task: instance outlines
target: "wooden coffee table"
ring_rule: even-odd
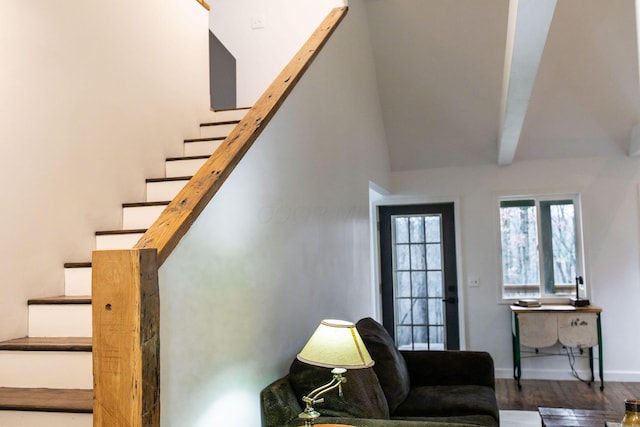
[[[599,410],[589,410],[558,408],[554,408],[540,407],[538,411],[541,417],[543,427],[604,427],[606,422],[619,422],[625,414],[622,412],[615,412]]]

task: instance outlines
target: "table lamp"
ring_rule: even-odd
[[[580,296],[580,285],[584,285],[584,281],[582,276],[576,276],[575,280],[576,284],[576,296],[571,298],[570,299],[570,304],[576,307],[585,307],[590,305],[590,301],[588,299],[582,298]]]
[[[325,400],[321,396],[337,387],[339,391],[339,396],[342,396],[342,384],[347,381],[343,375],[347,369],[359,369],[371,367],[374,363],[365,346],[353,322],[338,320],[330,320],[324,319],[320,324],[297,357],[300,361],[308,364],[332,369],[333,378],[329,383],[317,388],[302,398],[305,408],[298,416],[305,421],[305,427],[312,426],[320,414],[312,406]]]

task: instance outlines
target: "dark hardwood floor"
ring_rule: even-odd
[[[579,409],[590,409],[607,410],[619,415],[620,420],[624,414],[624,399],[640,399],[640,383],[618,382],[605,382],[604,390],[600,392],[600,383],[596,382],[590,385],[577,381],[520,380],[523,388],[519,391],[516,382],[512,379],[496,379],[496,392],[500,410],[535,410],[539,407],[557,407]]]

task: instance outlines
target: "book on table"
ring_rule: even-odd
[[[516,305],[523,307],[540,307],[541,305],[540,301],[537,299],[521,299],[516,302]]]

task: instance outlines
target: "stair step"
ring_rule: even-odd
[[[131,249],[140,239],[146,231],[146,229],[133,229],[129,230],[116,230],[100,231],[96,232],[96,250],[125,249]]]
[[[64,270],[65,295],[70,296],[74,296],[91,295],[91,285],[92,275],[91,262],[79,262],[75,263],[64,263]]]
[[[25,351],[65,351],[88,352],[92,351],[92,337],[26,337],[0,342],[0,350]]]
[[[181,177],[146,179],[146,201],[150,202],[168,200],[172,200],[187,183],[190,180],[191,176],[185,176]]]
[[[29,314],[28,335],[31,337],[88,337],[92,336],[92,313],[91,298],[87,296],[61,296],[63,297],[39,298],[29,300]]]
[[[83,268],[90,267],[92,266],[91,262],[66,262],[68,263],[64,263],[64,267],[67,268]]]
[[[127,203],[123,204],[123,228],[128,229],[145,229],[151,226],[164,210],[169,203],[169,201],[157,201],[159,202]]]
[[[0,410],[0,426],[7,427],[93,427],[93,414],[81,414],[58,412],[40,412],[18,411],[6,411]]]
[[[240,120],[230,120],[228,121],[220,121],[205,123],[200,124],[200,137],[225,137],[233,130]]]
[[[218,110],[214,110],[214,121],[224,121],[241,120],[247,113],[250,109],[250,107],[242,107],[240,108],[228,109]]]
[[[93,427],[93,416],[89,413],[75,413],[53,412],[31,412],[26,410],[12,411],[0,410],[0,426],[7,427]]]
[[[55,412],[84,413],[92,413],[93,407],[93,390],[89,389],[63,389],[29,388],[0,387],[0,410],[7,411],[32,411]],[[8,424],[0,423],[3,426]]]
[[[91,350],[92,346],[90,337],[57,337],[53,338],[37,337],[29,337],[0,342],[0,385],[14,387],[79,388],[87,389],[93,387],[92,372],[92,357]]]
[[[74,388],[89,389],[93,387],[92,356],[91,351],[77,351],[45,350],[36,351],[7,349],[0,351],[0,385],[6,387],[14,387],[63,388]]]
[[[86,295],[80,296],[65,296],[47,297],[28,299],[28,305],[39,305],[72,304],[91,304],[91,297]]]
[[[174,177],[193,176],[197,171],[206,161],[211,156],[205,155],[201,155],[199,156],[190,156],[171,158],[167,158],[165,166],[166,177]]]
[[[211,138],[205,138],[189,139],[184,141],[184,156],[193,156],[206,155],[210,156],[220,145],[224,141],[225,137],[223,135],[219,137]]]

